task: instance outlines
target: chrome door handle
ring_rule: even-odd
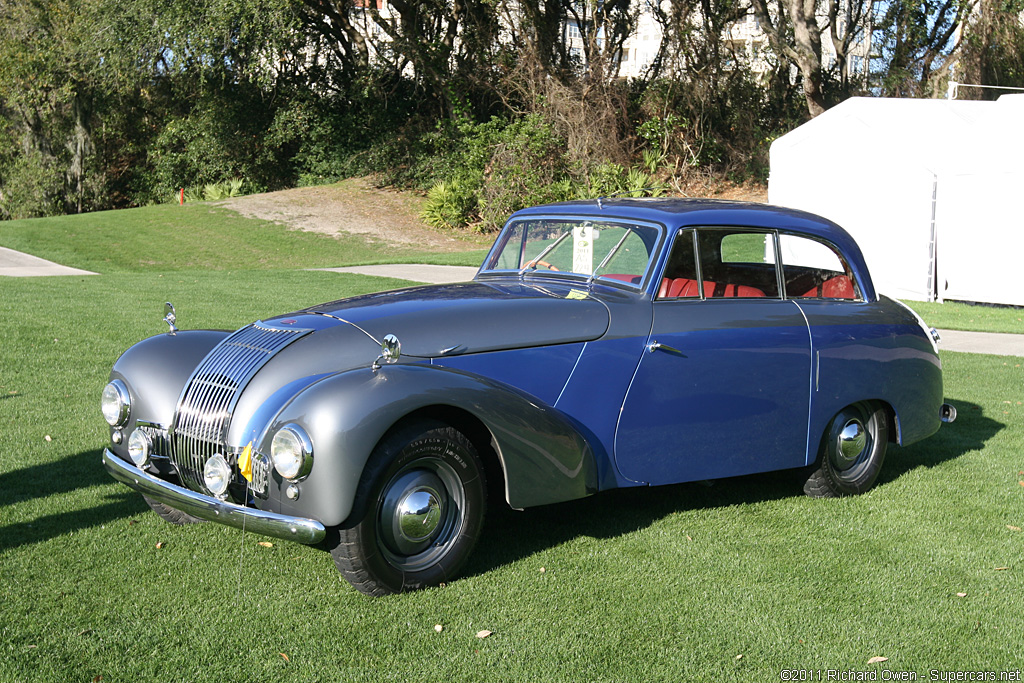
[[[679,355],[683,355],[681,351],[671,346],[655,341],[653,341],[646,346],[647,350],[652,353],[657,350],[661,350]]]

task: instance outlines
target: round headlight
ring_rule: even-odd
[[[312,466],[312,444],[306,432],[298,425],[290,424],[277,431],[271,443],[271,458],[276,469],[283,478],[294,481],[304,478],[309,472]]]
[[[231,470],[223,455],[216,454],[207,460],[204,469],[204,482],[208,490],[216,496],[221,496],[227,491],[231,478]]]
[[[151,438],[147,433],[140,429],[135,429],[131,434],[128,441],[128,453],[134,463],[137,467],[142,468],[148,463],[152,450],[152,442]]]
[[[116,427],[122,426],[127,423],[130,406],[130,396],[126,385],[120,379],[115,379],[106,385],[102,393],[101,402],[101,410],[105,420],[110,425]]]

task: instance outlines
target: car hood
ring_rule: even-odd
[[[587,341],[599,338],[609,328],[608,308],[584,289],[565,285],[536,285],[516,281],[507,283],[475,282],[409,288],[360,296],[324,304],[267,322],[293,321],[296,328],[314,328],[314,336],[336,325],[350,324],[379,342],[388,334],[396,335],[402,344],[402,354],[424,358]]]

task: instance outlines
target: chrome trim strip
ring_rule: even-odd
[[[105,448],[102,460],[104,467],[114,479],[151,498],[193,516],[275,538],[294,541],[309,545],[319,543],[326,535],[326,527],[317,520],[279,514],[241,506],[188,490],[152,476],[121,459]]]

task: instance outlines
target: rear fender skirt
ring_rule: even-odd
[[[353,370],[327,377],[303,390],[279,413],[261,441],[261,451],[269,454],[270,440],[280,427],[290,422],[300,425],[310,434],[314,451],[314,465],[307,479],[300,483],[301,496],[293,501],[272,490],[271,497],[280,503],[282,513],[316,518],[329,526],[342,523],[351,512],[356,489],[367,459],[382,437],[405,416],[431,406],[452,406],[474,415],[489,429],[504,472],[507,502],[514,508],[522,508],[581,498],[597,491],[597,473],[590,445],[563,414],[520,390],[483,377],[447,368],[417,364],[385,365],[375,372],[368,368]],[[281,486],[277,473],[272,488]]]

